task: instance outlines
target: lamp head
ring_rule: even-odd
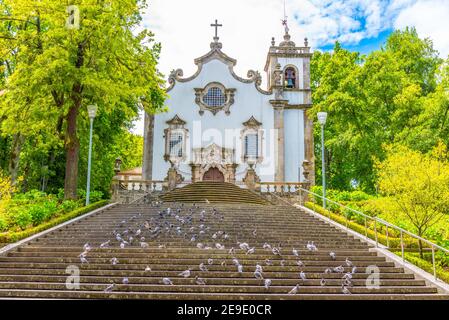
[[[317,115],[318,121],[321,125],[325,125],[327,118],[327,112],[318,112]]]
[[[88,115],[90,119],[94,119],[96,116],[97,111],[98,109],[97,105],[90,105],[87,107],[88,113]]]

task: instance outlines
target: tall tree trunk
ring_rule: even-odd
[[[66,160],[65,182],[64,191],[64,199],[77,199],[77,184],[78,172],[79,152],[80,146],[79,141],[77,135],[77,121],[78,109],[79,109],[77,105],[73,105],[69,110],[67,117],[66,142],[65,140]]]
[[[78,172],[79,154],[80,146],[77,134],[77,118],[79,110],[81,106],[82,100],[83,85],[79,82],[77,82],[73,85],[71,97],[72,104],[67,115],[67,125],[65,141],[66,157],[66,166],[64,194],[64,199],[77,199],[77,186]],[[82,67],[84,63],[84,49],[85,43],[78,44],[76,67],[78,69]]]
[[[12,184],[15,185],[17,182],[20,158],[21,149],[24,141],[24,136],[19,133],[13,135],[13,139],[11,147],[10,157],[8,166]]]

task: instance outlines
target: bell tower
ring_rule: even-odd
[[[298,181],[314,183],[315,176],[314,169],[313,122],[308,117],[306,112],[312,105],[310,82],[310,63],[312,54],[306,37],[303,46],[297,46],[291,38],[286,18],[282,22],[285,28],[283,39],[277,46],[274,38],[272,38],[271,45],[268,52],[265,66],[268,90],[274,92],[274,99],[270,101],[274,110],[274,129],[277,129],[276,168],[275,181]],[[298,143],[299,154],[293,158],[285,155],[285,144],[289,145]],[[302,132],[298,135],[300,142],[291,136],[295,134],[295,127]],[[291,117],[299,119],[294,123]]]

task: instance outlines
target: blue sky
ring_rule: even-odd
[[[379,33],[376,37],[366,38],[355,44],[348,44],[342,43],[342,47],[348,50],[362,53],[363,54],[368,54],[373,51],[380,49],[382,47],[393,30],[394,29],[389,29]],[[319,47],[320,50],[327,51],[331,51],[335,45],[329,44]]]

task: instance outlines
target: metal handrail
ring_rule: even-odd
[[[367,229],[368,229],[366,221],[369,219],[374,221],[375,237],[376,247],[378,247],[378,242],[377,223],[383,224],[386,228],[387,246],[389,248],[389,238],[388,229],[389,227],[396,230],[400,232],[400,244],[402,260],[405,262],[404,245],[404,233],[415,239],[423,242],[427,244],[431,247],[432,257],[432,261],[433,275],[436,281],[438,279],[437,277],[435,255],[435,249],[440,250],[449,255],[449,250],[432,242],[413,233],[395,225],[384,220],[379,218],[370,216],[344,205],[315,193],[304,188],[298,187],[297,190],[320,198],[327,202],[331,203],[348,210],[363,217],[365,222],[365,236],[367,236]],[[348,224],[348,219],[346,215],[346,228],[349,229]],[[273,194],[269,190],[268,193]]]
[[[375,217],[370,216],[349,207],[327,198],[324,198],[327,202],[328,202],[332,203],[349,210],[357,214],[380,223],[388,227],[395,229],[400,232],[407,234],[412,237],[418,240],[420,240],[424,242],[433,247],[438,248],[438,249],[447,252],[445,253],[449,253],[449,250],[434,243],[411,232],[395,225],[382,219]],[[318,197],[322,199],[323,199],[323,197],[320,195],[308,190],[301,188],[297,188],[300,190]]]

